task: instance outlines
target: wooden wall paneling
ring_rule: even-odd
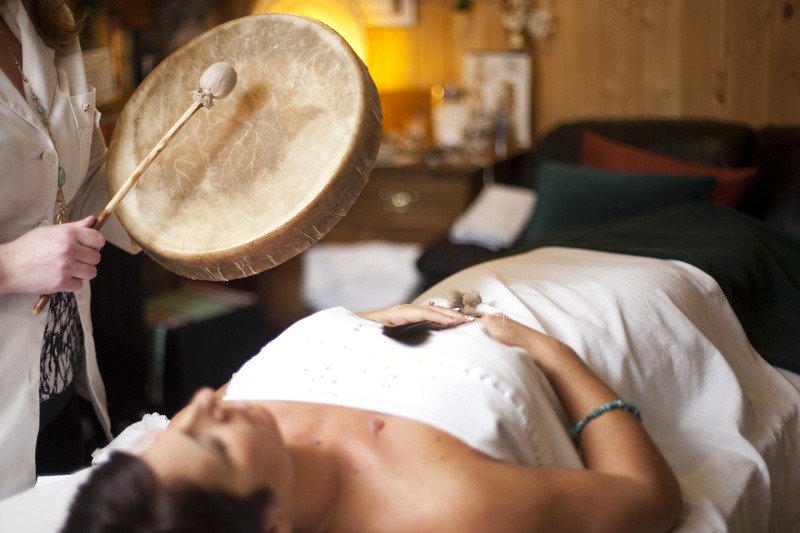
[[[590,116],[600,105],[597,87],[600,49],[597,45],[599,38],[599,26],[596,22],[600,13],[598,0],[587,0],[582,2],[568,1],[554,2],[557,31],[548,40],[534,42],[534,85],[533,92],[535,97],[534,116],[535,129],[540,136],[560,122]]]
[[[475,1],[470,9],[464,13],[450,9],[453,25],[452,37],[454,46],[453,53],[454,68],[450,74],[455,82],[460,83],[462,70],[463,57],[466,52],[481,50],[506,50],[506,37],[500,21],[501,13],[500,0]]]
[[[686,0],[664,2],[660,0],[648,0],[642,5],[641,20],[641,50],[641,112],[646,115],[675,116],[681,113],[682,97],[680,89],[683,62],[681,45],[682,37],[682,24],[685,13]]]
[[[766,121],[768,105],[769,60],[771,49],[771,36],[773,24],[774,0],[728,0],[727,20],[727,88],[726,117],[758,125]]]
[[[477,27],[485,27],[478,22],[475,13],[479,7],[474,3],[468,12],[455,12],[451,15],[452,25],[452,47],[453,53],[452,57],[453,65],[448,74],[451,80],[456,84],[460,84],[461,80],[462,65],[464,52],[470,49],[476,49],[479,47],[470,45],[470,35],[474,33]]]
[[[420,74],[417,89],[427,91],[432,85],[452,83],[456,81],[453,76],[454,62],[452,23],[447,4],[440,0],[419,2],[419,11],[420,29],[418,33],[419,43],[416,60],[419,65]]]
[[[601,56],[605,52],[600,45],[603,33],[600,22],[602,10],[599,0],[590,0],[586,2],[569,2],[574,8],[571,12],[573,16],[563,20],[560,44],[565,47],[563,57],[557,68],[564,70],[560,86],[554,88],[557,96],[561,90],[570,97],[562,104],[562,112],[571,118],[578,119],[589,116],[602,105],[602,97],[599,90]],[[541,83],[549,83],[550,79],[542,78]],[[558,117],[554,117],[555,124],[560,121]]]
[[[437,72],[432,72],[432,76],[439,79],[439,83],[460,84],[460,67],[461,61],[457,44],[458,40],[456,29],[459,26],[458,19],[470,16],[466,13],[458,12],[452,12],[446,2],[440,1],[438,2],[432,2],[439,5],[439,11],[437,16],[441,17],[440,21],[434,31],[439,37],[442,48],[440,52],[445,65]]]
[[[774,18],[771,51],[769,59],[769,76],[765,83],[770,89],[766,121],[770,123],[781,124],[795,124],[800,123],[800,1],[774,0]]]
[[[642,3],[638,0],[607,0],[598,20],[600,34],[597,44],[599,52],[598,59],[598,84],[600,109],[604,110],[609,116],[625,116],[637,112],[640,96],[639,91],[641,84],[641,34],[638,21]]]
[[[700,2],[689,0],[690,6],[683,20],[684,34],[682,54],[684,59],[683,77],[681,81],[683,98],[682,115],[698,117],[724,116],[727,108],[728,95],[726,49],[726,32],[728,20],[725,16],[728,0],[707,0]]]
[[[401,31],[404,38],[410,65],[407,71],[407,77],[405,83],[405,87],[417,87],[420,81],[424,76],[424,71],[420,62],[421,52],[421,32],[419,27]]]
[[[740,120],[756,125],[768,122],[800,124],[800,0],[554,0],[556,33],[547,40],[528,43],[534,59],[533,97],[534,127],[538,136],[562,121],[617,116],[680,116]],[[419,0],[419,23],[413,28],[368,28],[370,55],[368,65],[381,91],[427,92],[433,84],[460,83],[462,55],[470,49],[505,49],[507,39],[501,22],[502,0],[473,0],[468,11],[455,10],[455,0]]]
[[[465,17],[454,12],[456,21],[460,21],[456,34],[459,41],[459,61],[464,52],[472,50],[503,50],[507,48],[507,37],[501,21],[502,9],[500,0],[486,0],[475,2]]]
[[[533,117],[532,126],[535,138],[539,136],[538,132],[549,129],[554,120],[554,116],[561,116],[563,112],[560,107],[561,99],[556,97],[555,88],[562,86],[561,91],[567,90],[563,85],[563,70],[556,67],[563,58],[563,32],[560,23],[563,19],[563,2],[555,6],[556,16],[559,23],[556,34],[545,41],[536,41],[532,43],[533,57],[532,69],[533,75],[532,95],[533,101]]]
[[[448,63],[447,67],[439,73],[431,72],[432,77],[439,77],[439,83],[443,82],[455,85],[459,85],[461,81],[462,59],[464,51],[470,48],[469,39],[476,32],[480,33],[482,26],[475,21],[475,13],[479,6],[473,5],[469,11],[455,11],[447,1],[438,0],[439,10],[437,14],[440,19],[431,20],[429,27],[432,31],[442,34],[442,44],[445,48],[446,52],[445,58]],[[424,63],[425,58],[421,58]]]

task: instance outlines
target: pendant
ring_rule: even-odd
[[[60,224],[64,223],[68,221],[67,206],[62,188],[58,187],[55,205],[54,210],[54,220],[56,224]]]

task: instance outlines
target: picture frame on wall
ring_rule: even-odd
[[[418,9],[417,0],[359,0],[358,4],[365,18],[366,27],[404,28],[416,26],[418,22]]]
[[[468,51],[463,55],[462,74],[462,85],[476,102],[478,107],[492,116],[496,116],[502,109],[507,113],[512,137],[517,148],[527,148],[531,147],[532,111],[532,60],[529,53],[517,51]]]

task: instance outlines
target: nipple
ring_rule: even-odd
[[[374,436],[378,436],[379,432],[383,429],[385,425],[384,421],[380,419],[375,418],[370,420],[370,428]]]

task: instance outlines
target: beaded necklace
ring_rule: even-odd
[[[0,35],[4,41],[12,59],[14,62],[30,95],[34,110],[39,116],[57,152],[56,142],[50,129],[49,116],[40,99],[34,91],[20,64],[2,27],[0,27]],[[57,176],[57,183],[58,187],[54,209],[54,220],[56,224],[67,222],[67,206],[63,189],[66,179],[66,172],[59,164]]]

